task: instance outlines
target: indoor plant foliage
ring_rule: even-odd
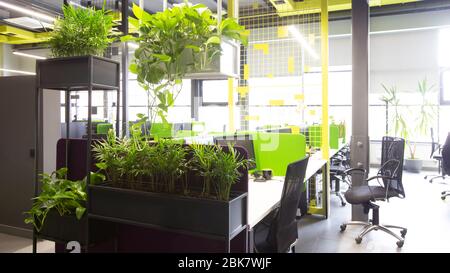
[[[66,215],[75,215],[78,220],[82,218],[86,210],[85,203],[87,199],[86,188],[86,180],[80,181],[72,181],[67,179],[67,168],[62,168],[50,174],[42,174],[41,177],[42,189],[38,197],[33,198],[34,202],[32,208],[26,214],[29,216],[25,219],[25,223],[29,224],[33,224],[37,231],[40,231],[44,225],[46,217],[51,210],[56,210],[61,216]],[[103,180],[104,178],[102,174],[91,174],[91,183],[97,183]]]
[[[157,142],[149,142],[146,137],[142,136],[141,127],[145,119],[131,127],[131,138],[117,139],[111,129],[107,139],[94,144],[93,150],[97,161],[97,166],[105,172],[111,186],[153,192],[159,192],[209,198],[228,201],[232,185],[236,183],[240,176],[239,169],[248,167],[249,160],[242,158],[230,145],[227,150],[219,146],[201,145],[182,146],[174,140],[166,139],[161,139]],[[189,188],[188,181],[189,172],[201,177],[203,182],[203,188],[200,193],[194,188]]]
[[[152,123],[158,116],[165,124],[168,108],[172,106],[181,89],[182,79],[193,68],[204,69],[214,57],[221,54],[220,44],[223,38],[235,40],[245,45],[247,44],[247,34],[244,28],[231,18],[223,19],[220,24],[213,16],[212,12],[203,4],[192,5],[186,2],[155,14],[149,14],[134,4],[133,11],[137,19],[130,18],[130,24],[134,25],[139,31],[139,37],[126,36],[121,40],[126,41],[132,40],[138,43],[139,47],[135,52],[133,62],[130,66],[130,71],[137,75],[138,82],[148,94],[148,115]]]
[[[55,20],[55,25],[50,37],[49,42],[51,49],[52,57],[59,57],[82,56],[91,55],[102,56],[105,50],[114,39],[110,38],[113,33],[113,28],[114,24],[112,15],[106,9],[96,10],[93,8],[76,8],[71,5],[63,5],[63,10],[64,18]]]

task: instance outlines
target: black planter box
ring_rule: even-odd
[[[118,62],[108,59],[95,56],[83,56],[79,57],[54,58],[45,60],[37,60],[37,75],[40,87],[44,89],[50,89],[63,90],[67,89],[76,90],[87,90],[87,87],[92,85],[94,89],[101,90],[117,89],[120,84],[118,80],[120,77],[120,65]]]
[[[147,192],[125,189],[111,187],[107,185],[89,185],[90,196],[90,216],[104,218],[114,221],[121,222],[139,225],[139,224],[164,228],[177,231],[199,233],[215,236],[219,236],[227,238],[232,238],[245,228],[247,223],[247,216],[246,212],[247,204],[247,193],[239,193],[233,194],[229,201],[223,201],[182,196],[171,194]]]
[[[52,241],[59,242],[65,242],[76,241],[83,245],[86,241],[87,225],[87,219],[86,215],[79,220],[73,215],[65,215],[61,216],[57,211],[51,210],[48,214],[43,227],[38,234],[39,237]],[[98,221],[90,221],[89,225],[90,231],[90,243],[98,242],[110,238],[113,234],[113,229],[110,223]]]

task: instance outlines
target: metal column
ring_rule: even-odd
[[[122,130],[122,136],[128,136],[129,131],[128,120],[128,77],[129,57],[128,42],[124,42],[122,49],[122,60],[121,64],[122,74]],[[122,0],[122,20],[121,24],[123,35],[128,35],[129,31],[128,23],[129,11],[129,0]]]
[[[362,168],[369,170],[369,153],[368,118],[369,106],[368,102],[369,88],[369,5],[367,0],[360,0],[356,1],[352,1],[352,126],[351,149],[351,166]],[[364,214],[362,205],[352,205],[352,221],[367,221],[368,215]],[[353,186],[363,185],[364,181],[363,177],[358,174],[352,175],[352,182]]]

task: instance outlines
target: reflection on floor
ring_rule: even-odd
[[[296,249],[299,253],[314,252],[437,252],[450,252],[450,198],[446,201],[442,201],[440,197],[441,190],[450,190],[450,184],[443,184],[444,180],[436,180],[431,184],[422,178],[428,173],[414,174],[405,171],[403,181],[406,194],[406,199],[393,198],[388,202],[380,202],[380,222],[403,226],[408,228],[405,243],[402,249],[397,248],[395,238],[381,231],[373,231],[364,237],[360,245],[356,244],[354,239],[362,228],[357,226],[349,226],[345,232],[341,233],[339,227],[341,223],[349,220],[351,216],[351,207],[348,203],[345,207],[341,207],[339,199],[335,196],[331,195],[331,217],[327,220],[309,215],[299,221],[299,239]],[[32,251],[31,244],[31,239],[23,238],[4,234],[0,234],[0,253],[9,252],[23,253]],[[46,241],[40,241],[38,245],[38,252],[54,252],[54,243]]]
[[[299,239],[295,252],[306,253],[324,252],[328,253],[341,252],[423,252],[450,252],[450,198],[445,201],[441,201],[441,191],[450,190],[450,184],[444,184],[445,180],[437,179],[431,184],[422,178],[427,174],[436,174],[423,172],[419,174],[415,174],[404,171],[403,177],[406,199],[393,198],[386,202],[377,202],[380,206],[380,223],[396,225],[406,227],[408,230],[403,248],[397,248],[395,238],[381,231],[372,231],[364,237],[361,244],[356,244],[355,239],[361,230],[362,226],[348,226],[342,234],[339,227],[342,223],[351,220],[351,205],[341,206],[338,197],[331,195],[331,217],[327,220],[309,215],[299,221]],[[376,173],[376,170],[372,170],[371,174]]]

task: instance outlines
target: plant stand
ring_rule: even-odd
[[[43,100],[43,90],[46,89],[57,91],[66,91],[65,96],[66,147],[66,158],[65,163],[67,167],[69,154],[68,150],[70,135],[70,93],[74,91],[88,91],[88,97],[87,148],[86,155],[86,171],[87,183],[86,187],[88,190],[90,182],[91,160],[92,126],[92,92],[97,90],[106,91],[117,91],[117,103],[116,134],[119,135],[120,89],[120,63],[109,59],[93,56],[81,56],[79,57],[56,58],[44,60],[38,60],[36,64],[37,81],[36,90],[36,147],[35,151],[36,155],[35,168],[36,172],[35,181],[35,196],[39,195],[39,176],[42,172],[41,162],[39,158],[42,150],[42,141],[41,137],[43,120],[42,114]],[[50,223],[40,234],[33,228],[33,253],[37,252],[37,238],[41,236],[56,242],[71,240],[79,240],[80,245],[84,245],[87,251],[90,239],[89,209],[83,219],[77,223],[70,216],[64,217],[57,215],[50,216]],[[86,207],[89,207],[89,190]]]

